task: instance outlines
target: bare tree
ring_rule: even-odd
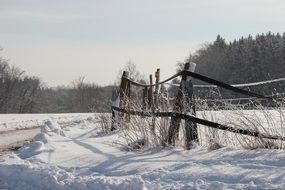
[[[117,76],[117,81],[116,79],[115,85],[118,86],[120,84],[121,78],[123,71],[127,71],[129,74],[129,78],[135,81],[142,83],[147,83],[147,81],[146,76],[145,76],[138,71],[136,64],[132,61],[128,61],[125,66],[124,66],[122,70],[121,68]]]

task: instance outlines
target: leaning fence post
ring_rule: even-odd
[[[180,118],[173,116],[171,118],[170,126],[168,131],[167,142],[168,144],[173,145],[175,144],[175,140],[178,138],[180,122],[181,122],[181,118]],[[187,77],[184,73],[182,76],[182,77],[177,95],[175,99],[173,110],[175,112],[182,112],[183,106],[183,91],[185,83]],[[188,70],[190,66],[190,64],[189,63],[185,63],[184,68],[184,70]]]
[[[194,99],[192,79],[191,77],[187,76],[186,79],[184,87],[184,91],[183,89],[185,95],[184,100],[184,109],[186,113],[190,113],[189,112],[193,115],[196,116],[196,113]],[[187,120],[185,120],[185,149],[190,149],[191,143],[193,141],[198,141],[198,137],[197,124]],[[194,72],[195,70],[196,64],[194,63],[190,63],[189,71]]]
[[[126,71],[124,71],[121,78],[121,81],[119,93],[120,99],[120,103],[119,105],[120,109],[125,109],[126,101],[127,92],[128,86],[128,81],[125,79],[128,77],[129,73]],[[124,127],[125,119],[125,114],[121,112],[120,115],[120,121],[119,123],[120,127]]]

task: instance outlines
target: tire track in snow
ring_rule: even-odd
[[[3,132],[0,133],[0,155],[2,155],[6,153],[7,152],[15,150],[19,148],[27,141],[31,140],[36,134],[40,132],[40,128],[38,126],[37,128],[27,129],[16,130]]]

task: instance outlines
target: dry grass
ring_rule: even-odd
[[[281,101],[275,108],[267,108],[256,102],[253,102],[257,105],[251,110],[246,109],[241,105],[235,105],[228,102],[223,102],[224,106],[224,110],[215,111],[219,109],[212,107],[207,107],[206,102],[200,99],[197,104],[200,110],[198,116],[204,119],[220,123],[234,128],[238,128],[250,130],[259,132],[266,135],[275,135],[284,136],[285,128],[284,129],[285,109],[284,105]],[[203,146],[209,146],[214,143],[215,144],[219,144],[221,146],[229,146],[243,148],[247,149],[266,148],[271,148],[284,149],[284,142],[280,140],[271,140],[264,138],[255,137],[233,133],[216,129],[212,129],[208,127],[199,126],[199,136],[201,140],[200,144]]]
[[[247,104],[237,104],[227,100],[219,100],[210,105],[205,100],[197,99],[196,98],[195,103],[197,111],[197,117],[207,120],[215,122],[235,128],[247,129],[248,130],[257,131],[263,134],[285,136],[285,106],[284,102],[280,102],[273,108],[264,107],[257,101],[251,98]],[[130,116],[130,120],[122,124],[120,129],[123,141],[119,143],[125,146],[127,150],[139,150],[153,148],[161,148],[167,146],[166,141],[171,118],[155,118],[155,124],[153,128],[153,118],[149,117]],[[226,146],[249,149],[264,148],[284,149],[284,142],[280,140],[272,140],[233,133],[229,131],[225,131],[208,127],[202,125],[198,125],[199,145],[207,148],[211,150],[220,148]],[[160,104],[158,111],[170,111],[173,103],[169,98],[160,94],[159,96]],[[141,99],[136,98],[136,99],[127,100],[127,109],[142,111]],[[185,122],[182,120],[178,139],[175,146],[185,146]],[[249,110],[249,105],[254,105],[254,109]],[[102,129],[106,129],[106,125],[103,125]],[[151,109],[147,109],[147,112],[151,112]]]

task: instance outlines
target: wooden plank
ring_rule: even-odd
[[[254,136],[252,137],[263,138],[268,139],[285,141],[285,137],[277,135],[263,134],[258,131],[254,131],[246,129],[238,128],[225,125],[206,120],[198,118],[194,116],[184,114],[180,113],[168,112],[158,112],[154,114],[157,117],[177,117],[181,119],[188,120],[192,121],[192,122],[207,126],[213,128],[220,130],[229,131],[227,132],[234,133],[243,135]],[[143,116],[141,115],[143,115],[147,117],[153,117],[153,114],[132,110],[121,110],[120,108],[114,107],[113,108],[114,110],[119,111],[123,113],[129,113],[133,115]]]

